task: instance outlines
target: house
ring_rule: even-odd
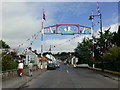
[[[45,56],[49,59],[51,60],[47,63],[55,63],[57,61],[54,56],[48,54]]]
[[[78,58],[74,56],[71,58],[71,65],[75,65],[78,61]]]
[[[47,68],[47,64],[52,60],[45,58],[47,57],[41,56],[39,60],[40,60],[39,66],[38,67],[42,69]]]
[[[73,65],[74,65],[78,62],[78,58],[73,55],[72,55],[67,59],[67,63]]]
[[[27,49],[25,56],[26,54],[25,65],[28,65],[31,60],[35,65],[37,65],[39,64],[39,59],[37,55],[30,49],[32,48],[28,48],[28,51]]]

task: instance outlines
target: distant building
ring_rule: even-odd
[[[34,53],[33,53],[31,49],[28,49],[26,53],[26,56],[25,65],[28,65],[31,60],[34,64],[39,64],[39,60],[38,56]]]
[[[69,55],[71,56],[67,59],[67,63],[73,65],[74,65],[78,62],[78,58],[72,55]]]
[[[78,58],[74,56],[71,58],[71,64],[73,65],[77,63],[78,62]]]
[[[47,62],[50,63],[56,63],[57,61],[55,57],[51,55],[47,54],[46,57],[52,61]]]
[[[40,59],[40,66],[38,66],[43,68],[41,69],[47,68],[47,64],[48,64],[50,60],[51,62],[51,60],[43,56],[41,57],[40,57],[39,61]]]

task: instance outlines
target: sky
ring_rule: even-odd
[[[95,15],[97,15],[97,5],[96,1],[91,0],[88,2],[84,0],[82,2],[78,0],[66,0],[62,1],[58,0],[59,1],[51,0],[40,1],[34,0],[27,0],[29,1],[23,0],[18,0],[17,2],[14,0],[5,0],[0,3],[0,12],[2,12],[2,14],[0,14],[0,26],[1,36],[0,38],[6,42],[12,48],[19,48],[20,44],[20,48],[24,49],[28,47],[32,47],[34,51],[35,49],[39,52],[40,52],[41,38],[40,33],[39,33],[41,29],[42,15],[43,9],[46,16],[46,21],[44,21],[44,27],[45,27],[58,24],[78,24],[86,26],[91,27],[91,20],[90,22],[89,17],[91,14],[92,9]],[[80,36],[71,40],[70,38],[76,37],[76,35],[58,35],[55,34],[51,35],[44,35],[44,39],[43,43],[44,47],[44,52],[48,51],[51,44],[52,46],[52,52],[52,53],[63,52],[73,52],[76,47],[77,47],[79,41],[80,43],[84,37],[91,37],[91,35],[78,35]],[[99,0],[99,4],[101,13],[102,13],[103,31],[109,29],[107,28],[111,27],[111,32],[113,32],[117,31],[118,25],[118,0],[114,0],[114,2],[111,0],[104,2]],[[97,33],[99,30],[99,25],[98,20],[99,22],[99,17],[95,17],[94,22],[95,24],[94,29],[96,37],[98,37]],[[35,37],[32,37],[36,34],[38,35],[35,40]],[[30,45],[30,44],[33,40],[32,45]],[[53,46],[57,46],[54,48]]]

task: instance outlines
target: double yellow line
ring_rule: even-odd
[[[117,72],[108,70],[104,70],[104,72],[112,73],[113,74],[120,75],[120,72]],[[89,69],[101,71],[103,69],[97,68],[95,68],[89,67]]]

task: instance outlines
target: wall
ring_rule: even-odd
[[[17,69],[13,69],[15,70],[11,70],[3,71],[2,74],[2,79],[3,81],[6,80],[10,79],[14,77],[19,77],[19,74]],[[23,75],[28,75],[28,68],[24,68],[23,73]],[[39,68],[35,65],[34,64],[33,69],[34,71],[38,69]]]

